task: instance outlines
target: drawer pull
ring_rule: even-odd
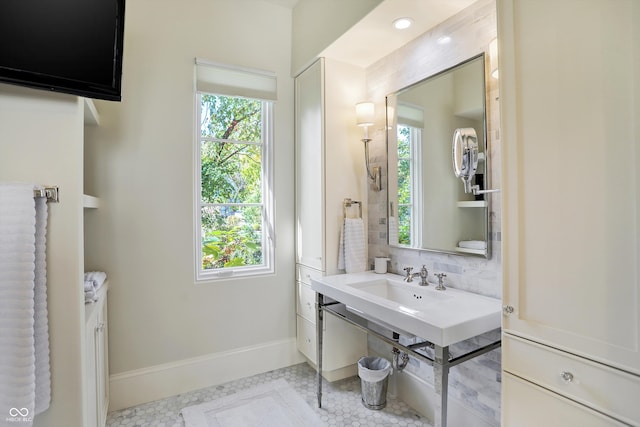
[[[562,371],[560,374],[561,379],[566,383],[570,383],[574,381],[574,375],[570,372],[566,371]]]

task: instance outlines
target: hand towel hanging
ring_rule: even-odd
[[[345,218],[341,230],[340,236],[338,268],[343,269],[348,273],[354,273],[361,272],[366,270],[366,251],[364,231],[364,222],[362,218]]]
[[[33,199],[34,186],[30,184],[0,184],[0,299],[4,308],[0,312],[0,328],[10,332],[0,337],[0,381],[0,407],[26,410],[31,418],[49,407],[51,394],[46,287],[46,267],[45,260],[47,208],[45,199]],[[20,424],[31,426],[32,421]]]

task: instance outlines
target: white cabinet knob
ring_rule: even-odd
[[[560,374],[561,379],[567,384],[573,382],[574,378],[574,375],[570,372],[566,371],[562,371]]]

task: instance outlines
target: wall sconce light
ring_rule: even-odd
[[[374,104],[371,102],[362,102],[357,104],[356,105],[356,111],[357,125],[363,127],[364,127],[364,137],[362,141],[365,147],[365,152],[366,168],[369,179],[373,182],[373,191],[381,191],[381,167],[375,167],[371,170],[369,162],[369,152],[368,145],[371,140],[368,134],[368,127],[373,125],[375,116]]]
[[[489,47],[489,60],[491,72],[491,76],[496,79],[500,78],[499,77],[498,60],[498,42],[497,37],[491,40]]]

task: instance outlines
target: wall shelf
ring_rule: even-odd
[[[94,103],[92,99],[87,98],[83,98],[85,106],[84,111],[84,121],[85,125],[98,126],[100,123],[100,119],[96,108]]]
[[[84,196],[83,194],[83,208],[89,208],[93,209],[99,207],[99,198],[85,194]]]
[[[457,247],[455,249],[457,252],[473,254],[480,255],[484,255],[486,254],[486,250],[484,249],[474,249]]]

